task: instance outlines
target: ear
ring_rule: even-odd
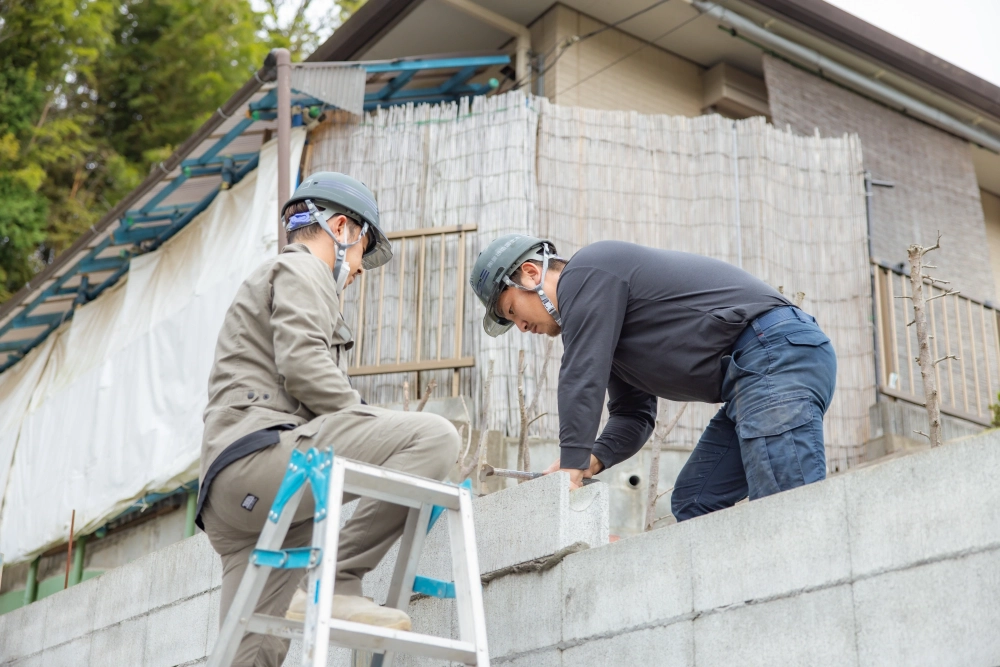
[[[530,262],[524,262],[521,267],[522,279],[530,279],[534,286],[539,284],[541,277],[541,268]]]
[[[347,234],[347,228],[348,220],[346,216],[342,215],[337,215],[330,219],[328,223],[335,236],[339,239],[345,239]]]

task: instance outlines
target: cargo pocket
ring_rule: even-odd
[[[785,338],[790,343],[794,345],[818,347],[830,341],[828,337],[820,331],[810,330],[805,330],[787,334]]]
[[[740,438],[742,454],[751,500],[806,484],[801,458],[810,449],[816,417],[816,409],[808,399],[795,399],[768,406],[746,415],[737,425],[737,431]],[[822,447],[822,438],[820,434],[818,446]],[[818,433],[822,433],[821,421]]]

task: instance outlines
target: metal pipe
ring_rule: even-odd
[[[0,319],[22,304],[33,291],[50,279],[68,264],[75,260],[79,253],[92,245],[92,241],[126,213],[136,203],[171,172],[227,119],[237,112],[264,83],[275,79],[275,65],[269,57],[261,68],[193,134],[177,148],[171,156],[154,167],[150,174],[143,182],[124,197],[92,227],[80,235],[74,243],[43,270],[36,275],[8,300],[0,305]]]
[[[184,534],[184,538],[192,537],[195,533],[198,490],[196,488],[188,491],[187,495],[186,510],[186,518]]]
[[[734,31],[756,41],[799,64],[821,72],[826,77],[888,105],[903,113],[931,124],[992,151],[1000,154],[1000,138],[962,121],[917,99],[866,76],[824,56],[817,52],[771,32],[747,18],[706,0],[685,0],[702,13],[709,15]]]
[[[86,548],[86,544],[89,537],[88,535],[82,535],[77,539],[74,552],[74,556],[72,569],[70,573],[68,584],[70,586],[76,585],[82,581]]]
[[[272,50],[276,59],[277,81],[277,113],[278,191],[278,252],[282,250],[287,242],[285,229],[281,221],[281,208],[290,197],[290,163],[291,109],[291,91],[290,82],[291,62],[289,50],[282,48]]]
[[[24,595],[23,605],[26,606],[36,601],[38,590],[38,572],[41,556],[39,556],[30,563]]]

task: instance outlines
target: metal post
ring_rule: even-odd
[[[39,556],[30,563],[24,595],[24,605],[26,606],[36,601],[38,590],[38,572],[41,556]]]
[[[82,581],[84,566],[84,562],[86,547],[86,543],[88,539],[89,535],[81,535],[76,541],[72,569],[69,578],[69,586],[76,585]]]
[[[284,227],[281,223],[280,216],[280,208],[290,198],[290,144],[291,122],[291,98],[290,75],[291,63],[289,50],[282,48],[273,50],[276,57],[277,83],[277,114],[278,168],[278,199],[279,213],[278,248],[279,252],[283,249],[287,241]]]
[[[184,535],[185,538],[192,537],[195,533],[195,526],[198,491],[197,488],[188,491],[187,497],[186,514],[186,519]]]

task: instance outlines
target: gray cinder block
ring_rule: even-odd
[[[149,610],[149,591],[153,574],[152,566],[155,562],[154,554],[106,572],[92,581],[98,585],[92,610],[95,629],[103,628],[137,616]]]
[[[693,519],[684,525],[691,530],[691,560],[693,568],[694,610],[699,611],[792,593],[801,589],[849,582],[851,565],[843,478],[834,478]]]
[[[853,472],[845,476],[851,537],[851,552],[855,577],[903,567],[929,559],[958,553],[986,544],[1000,543],[1000,443],[1000,430],[953,442],[931,450]]]
[[[146,627],[146,640],[144,663],[145,667],[172,667],[181,663],[198,659],[206,656],[207,639],[210,611],[211,596],[207,593],[173,605],[156,610],[149,614]]]
[[[854,584],[854,600],[860,664],[867,667],[892,664],[913,666],[960,667],[994,666],[1000,664],[1000,591],[1000,550],[992,550],[974,555],[928,564],[859,581]]]
[[[45,647],[53,647],[89,633],[93,630],[93,619],[92,608],[98,588],[98,581],[92,579],[56,593],[46,598],[42,603],[48,605],[43,642]]]
[[[97,630],[92,634],[91,653],[95,665],[99,664],[106,667],[133,667],[143,664],[147,617],[144,615]]]
[[[207,537],[203,532],[174,544],[153,554],[154,560],[146,565],[150,571],[151,582],[148,605],[150,610],[209,591],[213,586],[217,564],[219,557],[212,549]]]
[[[689,541],[698,537],[686,524],[678,525],[628,538],[607,546],[570,555],[562,563],[563,574],[562,601],[564,608],[563,641],[570,642],[619,633],[645,624],[671,621],[692,612],[692,580]]]
[[[692,624],[689,619],[668,625],[605,637],[563,650],[563,664],[575,667],[602,667],[610,665],[668,665],[672,667],[686,667],[694,664],[694,653]]]
[[[851,590],[849,584],[759,604],[745,605],[700,616],[693,622],[695,664],[699,667],[710,667],[796,665],[847,667],[857,664]],[[895,661],[882,664],[902,664]]]

